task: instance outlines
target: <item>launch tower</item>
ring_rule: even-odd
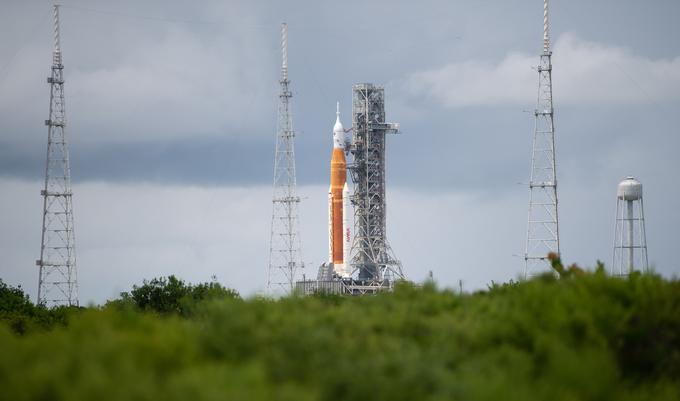
[[[543,37],[543,52],[540,57],[540,63],[538,67],[539,81],[537,106],[535,112],[535,128],[533,142],[531,176],[529,185],[530,195],[528,213],[527,236],[525,252],[525,267],[524,274],[525,278],[545,272],[552,271],[547,255],[553,253],[560,255],[559,237],[555,145],[551,75],[552,69],[548,17],[548,0],[544,0]]]
[[[273,207],[270,240],[270,253],[267,278],[267,291],[270,295],[291,293],[295,284],[303,272],[303,265],[301,253],[301,240],[299,230],[299,206],[300,200],[296,192],[296,177],[294,143],[295,134],[292,123],[291,104],[292,94],[288,77],[287,48],[287,24],[283,22],[281,32],[282,60],[278,115],[277,137],[275,155],[274,172]]]
[[[78,293],[72,197],[68,146],[65,128],[66,124],[64,98],[64,83],[62,57],[60,43],[59,6],[54,4],[54,39],[53,62],[51,69],[51,76],[47,78],[50,89],[49,119],[45,121],[48,131],[48,139],[44,186],[41,192],[43,199],[42,229],[40,259],[36,261],[39,271],[38,304],[54,306],[59,305],[78,306]]]
[[[395,258],[386,236],[385,155],[385,145],[386,133],[398,133],[398,124],[385,122],[384,88],[368,83],[362,83],[353,85],[353,102],[352,106],[353,134],[351,145],[349,150],[353,156],[353,161],[349,168],[354,186],[354,192],[351,198],[354,209],[354,235],[351,252],[351,265],[354,271],[358,271],[357,280],[381,286],[391,285],[394,280],[404,279],[401,263]]]

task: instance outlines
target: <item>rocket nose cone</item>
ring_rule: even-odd
[[[338,108],[336,114],[336,120],[335,124],[333,128],[333,144],[334,148],[344,148],[344,144],[345,138],[344,128],[340,120],[339,103],[338,104]]]
[[[336,133],[344,133],[344,128],[340,120],[339,115],[336,120],[335,124],[333,128],[333,132]]]
[[[339,102],[337,102],[336,117],[336,121],[333,130],[335,132],[340,132],[344,133],[344,128],[340,120],[340,113],[339,106]]]

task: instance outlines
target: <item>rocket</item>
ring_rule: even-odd
[[[339,103],[337,103],[336,120],[333,130],[333,148],[331,160],[331,172],[330,186],[328,194],[329,202],[329,263],[333,263],[334,273],[341,277],[346,278],[351,277],[351,270],[349,258],[351,243],[350,227],[349,222],[350,215],[349,208],[349,190],[346,178],[346,162],[344,149],[345,145],[345,132],[340,120]]]

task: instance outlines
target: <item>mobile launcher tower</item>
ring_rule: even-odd
[[[399,124],[385,122],[384,89],[370,84],[356,84],[353,88],[353,137],[350,151],[353,156],[353,163],[349,168],[354,185],[354,193],[352,197],[355,213],[355,236],[353,240],[351,266],[358,272],[358,281],[391,286],[394,281],[404,279],[401,264],[395,257],[386,237],[386,223],[385,158],[386,150],[385,141],[387,133],[398,133]]]
[[[345,266],[335,270],[332,261],[321,266],[316,280],[298,282],[297,289],[300,293],[307,294],[320,291],[353,295],[361,295],[392,289],[396,281],[405,280],[401,264],[396,258],[386,238],[387,227],[386,220],[386,145],[386,135],[399,132],[399,124],[385,122],[384,88],[367,83],[353,85],[352,123],[352,140],[344,145],[345,152],[352,155],[353,161],[347,167],[354,185],[353,193],[350,198],[354,211],[354,230],[349,261],[345,260],[345,264],[349,263],[349,269]],[[352,272],[349,276],[342,274],[348,271]]]

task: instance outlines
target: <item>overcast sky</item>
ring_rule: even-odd
[[[347,127],[352,83],[372,82],[386,87],[387,119],[401,124],[402,134],[388,138],[388,234],[409,278],[420,282],[431,269],[440,285],[483,289],[489,282],[515,279],[523,267],[531,144],[537,77],[535,69],[542,44],[542,1],[247,1],[122,1],[64,0],[61,12],[66,101],[71,156],[81,303],[105,301],[144,279],[173,273],[191,282],[208,281],[211,276],[246,295],[265,290],[277,96],[280,61],[280,22],[289,23],[289,60],[296,142],[304,256],[309,276],[326,257],[328,171],[336,101],[340,101]],[[678,246],[680,149],[680,1],[601,1],[561,0],[551,2],[551,27],[562,254],[566,262],[592,266],[597,259],[611,263],[616,185],[626,175],[636,175],[644,185],[650,263],[665,276],[680,274],[674,247]],[[4,0],[0,20],[0,253],[0,278],[35,295],[40,241],[40,181],[44,168],[49,89],[45,79],[51,70],[51,2]]]

